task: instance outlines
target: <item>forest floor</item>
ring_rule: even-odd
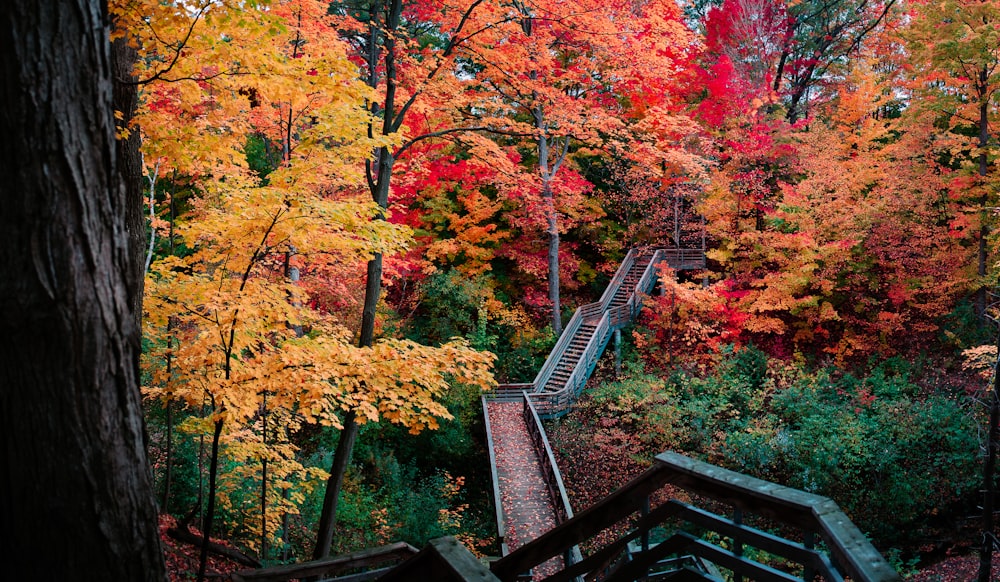
[[[912,582],[971,582],[977,579],[979,563],[979,555],[971,555],[950,557],[924,569],[905,579]],[[1000,581],[1000,555],[995,554],[992,563],[992,572],[991,581]]]
[[[178,582],[196,580],[199,564],[200,548],[194,545],[178,541],[167,534],[167,530],[177,525],[176,519],[168,515],[161,515],[159,522],[159,532],[169,578],[172,582]],[[230,574],[246,567],[231,560],[209,553],[206,573],[213,578],[226,578]],[[225,541],[213,537],[211,541],[226,545]],[[200,535],[199,531],[192,527],[191,531]]]

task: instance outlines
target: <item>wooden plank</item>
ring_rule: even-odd
[[[627,273],[630,269],[635,260],[637,253],[636,249],[632,248],[626,255],[598,302],[601,306],[602,311],[606,310],[618,289],[624,280]]]
[[[894,582],[902,579],[871,544],[867,538],[839,508],[834,501],[829,501],[829,505],[817,508],[816,517],[819,524],[819,534],[825,540],[838,565],[856,580],[865,580]]]
[[[541,563],[590,538],[641,508],[648,495],[669,481],[671,474],[661,466],[655,465],[607,497],[577,514],[565,523],[547,532],[531,543],[515,550],[505,557],[493,563],[491,568],[498,577],[506,580]]]
[[[238,572],[232,575],[233,582],[282,582],[297,578],[334,575],[338,572],[358,568],[366,568],[392,561],[400,561],[417,554],[417,550],[408,544],[400,542],[323,559],[306,562]]]
[[[331,579],[325,579],[320,582],[366,582],[378,579],[392,571],[393,567],[387,567],[349,575],[341,576]]]
[[[673,473],[672,483],[685,489],[728,504],[748,512],[776,519],[807,531],[814,530],[817,524],[811,508],[829,499],[823,497],[762,480],[700,461],[672,452],[665,452],[656,456],[656,462]]]

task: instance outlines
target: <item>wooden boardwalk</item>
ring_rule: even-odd
[[[487,405],[494,447],[507,544],[511,551],[535,539],[557,525],[555,510],[544,479],[542,467],[534,448],[526,425],[521,401],[490,401]],[[539,579],[563,568],[562,558],[556,558],[534,569],[534,578]]]
[[[703,249],[666,249],[640,248],[628,253],[599,301],[582,306],[576,310],[533,383],[500,385],[485,401],[492,460],[494,464],[494,493],[498,500],[498,527],[505,546],[504,555],[526,545],[573,516],[543,428],[538,419],[556,417],[568,412],[585,384],[613,333],[631,322],[641,309],[642,295],[651,292],[656,282],[656,264],[664,263],[675,269],[704,268],[705,262]],[[579,550],[575,548],[564,557],[552,559],[532,569],[533,578],[538,579],[564,568],[564,560],[578,561]]]

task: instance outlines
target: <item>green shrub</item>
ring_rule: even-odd
[[[701,378],[678,370],[665,380],[633,370],[627,378],[595,387],[581,410],[593,433],[624,427],[640,438],[649,454],[665,450],[677,450],[744,473],[830,497],[863,529],[884,546],[912,542],[934,516],[952,510],[975,490],[978,482],[978,443],[976,426],[967,401],[942,394],[916,398],[920,392],[912,381],[914,366],[896,357],[876,364],[869,373],[857,376],[835,369],[810,370],[783,362],[770,362],[764,353],[751,347],[738,351],[726,350],[714,373]]]

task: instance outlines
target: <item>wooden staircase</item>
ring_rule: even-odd
[[[655,286],[658,265],[663,264],[675,270],[705,268],[705,256],[702,249],[668,249],[646,247],[633,249],[628,253],[599,301],[579,307],[571,319],[533,382],[525,384],[502,384],[487,398],[496,399],[520,399],[523,392],[528,392],[541,418],[558,417],[568,412],[591,375],[613,332],[631,323],[641,310],[643,295],[650,293]]]
[[[594,369],[613,332],[629,324],[641,310],[642,297],[655,287],[658,265],[663,263],[674,269],[704,268],[705,258],[702,249],[673,249],[637,248],[628,253],[599,301],[577,308],[533,383],[501,385],[484,399],[483,405],[497,514],[498,530],[503,556],[538,536],[537,524],[561,524],[573,515],[540,419],[561,416],[569,411]],[[546,487],[531,484],[535,471],[512,471],[511,467],[532,467],[538,465]],[[572,546],[559,558],[564,565],[573,562],[580,549]],[[552,562],[534,565],[532,576],[539,577],[552,568]],[[523,432],[522,427],[532,435],[530,440],[514,438],[516,432]],[[511,411],[521,410],[522,422],[511,422]],[[529,490],[533,498],[524,498]]]
[[[403,543],[318,561],[233,574],[233,581],[281,582],[319,575],[342,582],[428,580],[463,582],[581,581],[624,582],[638,581],[721,582],[726,579],[789,582],[812,582],[817,576],[828,582],[900,582],[899,576],[832,500],[758,479],[669,452],[657,456],[651,468],[594,505],[574,515],[540,417],[566,414],[590,375],[612,332],[630,323],[640,310],[642,295],[653,290],[656,266],[664,262],[674,270],[704,268],[705,258],[701,249],[637,249],[630,251],[599,302],[579,307],[533,383],[502,385],[483,400],[501,557],[487,567],[452,537],[433,540],[419,553]],[[732,518],[674,499],[662,501],[664,486],[682,489],[699,498],[731,508]],[[530,464],[545,485],[519,483],[515,467]],[[791,539],[747,525],[744,513],[757,515],[767,527],[779,526]],[[512,428],[528,436],[497,439],[495,432]],[[780,570],[753,558],[769,555],[784,565]],[[579,547],[588,542],[591,552],[584,558]],[[405,560],[393,569],[383,566]]]

